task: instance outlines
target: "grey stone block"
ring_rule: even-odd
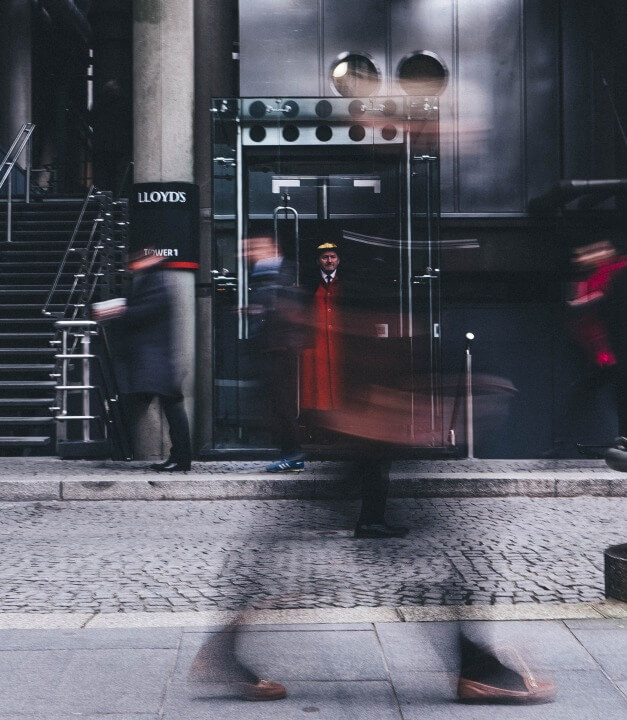
[[[563,479],[557,478],[555,483],[556,489],[556,495],[559,497],[573,497],[582,495],[608,497],[612,495],[611,487],[613,481],[608,478],[583,477],[575,479]]]
[[[291,720],[310,717],[328,720],[402,720],[392,688],[387,682],[316,682],[290,681],[274,675],[273,680],[286,683],[288,695],[284,700],[267,703],[253,703],[243,701],[237,697],[233,686],[214,684],[196,688],[176,684],[170,687],[166,700],[163,720],[206,720],[212,718],[223,720]]]
[[[88,713],[155,713],[159,711],[165,686],[174,666],[176,655],[176,650],[134,649],[73,650],[62,678],[54,693],[55,705],[69,714]]]
[[[50,500],[59,500],[61,497],[61,481],[54,479],[46,479],[35,476],[34,478],[18,480],[0,480],[0,501],[13,502],[41,501]]]
[[[555,702],[522,707],[511,705],[494,706],[461,704],[456,701],[455,692],[456,676],[452,674],[416,672],[412,674],[406,674],[394,680],[395,691],[399,701],[404,720],[483,720],[488,717],[503,720],[563,720],[599,720],[623,720],[625,716],[625,700],[617,688],[599,671],[559,671],[549,677],[558,688]]]
[[[495,648],[497,656],[506,652],[504,648],[513,647],[533,670],[590,670],[596,667],[591,657],[562,623],[549,621],[539,622],[532,621],[492,622],[471,621],[461,624],[462,629],[475,641]],[[376,625],[392,675],[417,669],[436,672],[456,670],[459,662],[454,623],[433,623]]]
[[[625,624],[621,627],[610,621],[600,621],[610,623],[607,629],[612,631],[601,631],[596,624],[587,627],[569,628],[579,641],[594,658],[610,678],[616,681],[627,681],[627,625]]]
[[[0,630],[0,647],[1,651],[17,650],[120,649],[176,649],[180,642],[182,630],[166,628],[130,628],[125,630],[103,629],[60,630]]]
[[[262,676],[287,680],[316,681],[330,681],[385,680],[387,676],[382,655],[373,631],[302,632],[296,631],[279,631],[271,633],[249,631],[238,634],[237,641],[241,660]],[[176,675],[177,680],[184,680],[193,659],[208,636],[208,652],[215,661],[212,666],[216,674],[211,679],[221,683],[232,679],[220,673],[220,655],[224,640],[221,633],[214,633],[209,636],[194,634],[184,634]]]

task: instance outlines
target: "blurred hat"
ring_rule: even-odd
[[[338,252],[338,248],[337,244],[330,242],[324,242],[316,247],[316,252],[321,253],[328,251],[333,251]]]

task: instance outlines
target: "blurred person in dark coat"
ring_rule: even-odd
[[[173,345],[172,316],[173,301],[164,276],[165,271],[160,266],[164,257],[143,251],[129,262],[129,269],[132,273],[132,286],[126,305],[117,305],[110,309],[92,308],[92,317],[98,321],[114,321],[118,337],[119,352],[123,355],[120,359],[124,368],[123,390],[132,396],[132,405],[138,414],[157,396],[163,409],[168,424],[171,443],[171,450],[167,460],[150,466],[154,471],[165,472],[189,471],[191,467],[191,444],[189,426],[175,360],[176,349]]]
[[[251,263],[249,303],[247,309],[249,335],[270,421],[274,438],[279,446],[280,458],[266,467],[267,472],[301,472],[304,468],[304,456],[300,442],[298,420],[297,393],[298,355],[304,343],[306,333],[303,315],[302,293],[297,286],[295,265],[281,254],[271,237],[257,237],[247,240],[247,254]]]

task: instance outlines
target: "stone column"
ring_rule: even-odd
[[[134,163],[134,182],[194,182],[194,0],[133,0]],[[168,276],[176,302],[175,321],[176,334],[173,339],[177,352],[177,358],[183,378],[183,386],[190,423],[192,428],[195,381],[195,276],[192,270],[168,270]],[[158,459],[165,456],[169,449],[166,423],[154,401],[147,412],[137,423],[135,442],[135,456],[139,459]]]
[[[0,146],[7,150],[19,130],[24,123],[32,121],[32,106],[31,102],[32,86],[31,21],[32,12],[31,3],[20,0],[1,0],[0,5],[0,68],[0,102],[4,111],[0,114]]]
[[[198,140],[195,147],[195,166],[196,182],[200,188],[201,223],[200,228],[200,266],[197,306],[197,375],[196,442],[199,453],[208,452],[212,447],[213,425],[213,358],[212,335],[213,315],[211,277],[212,261],[212,149],[211,145],[212,129],[211,99],[236,96],[237,76],[236,65],[233,59],[234,41],[237,37],[237,3],[232,0],[196,0],[196,92],[195,129]]]

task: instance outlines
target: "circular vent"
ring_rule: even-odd
[[[354,53],[345,53],[336,60],[331,69],[331,85],[338,94],[344,97],[367,96],[373,95],[379,88],[381,81],[380,73],[370,58],[364,54]]]
[[[423,96],[440,95],[444,90],[448,82],[448,71],[442,60],[436,54],[426,51],[422,51],[411,54],[400,62],[397,73],[399,83],[406,94],[416,96]]]

